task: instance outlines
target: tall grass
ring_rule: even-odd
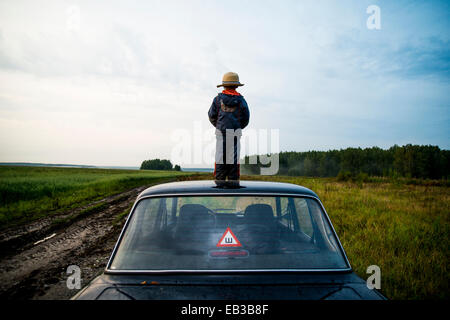
[[[321,199],[345,249],[353,269],[361,277],[367,280],[366,268],[371,265],[378,265],[381,269],[381,292],[391,299],[449,299],[449,283],[448,266],[449,262],[450,206],[450,189],[444,184],[425,182],[421,186],[416,180],[414,185],[398,182],[392,183],[385,179],[381,179],[377,182],[364,183],[358,182],[340,182],[332,178],[261,177],[251,177],[245,178],[286,182],[302,185],[315,191]]]
[[[173,180],[180,176],[192,175],[192,173],[168,171],[95,169],[72,168],[36,167],[0,167],[0,228],[34,219],[65,209],[81,206],[87,202],[92,201],[139,186],[159,182]]]

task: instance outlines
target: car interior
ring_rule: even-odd
[[[292,199],[287,199],[287,204],[282,211],[279,198],[276,199],[275,212],[273,206],[265,203],[251,203],[243,211],[233,212],[229,209],[211,209],[202,204],[196,203],[183,204],[178,208],[177,204],[178,198],[173,198],[172,210],[167,210],[166,204],[171,199],[161,199],[156,218],[153,223],[151,235],[144,231],[139,233],[150,237],[148,242],[167,248],[175,250],[180,254],[204,253],[212,249],[217,249],[217,241],[229,227],[245,249],[253,254],[301,250],[307,250],[312,251],[324,249],[327,244],[313,218],[308,219],[311,226],[311,231],[309,235],[303,231],[303,224],[299,221],[295,206]],[[146,223],[142,223],[142,228],[150,229]],[[307,208],[307,215],[311,215]]]

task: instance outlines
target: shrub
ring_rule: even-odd
[[[342,170],[338,173],[337,178],[337,180],[340,181],[350,181],[352,179],[352,175],[350,171],[342,171]]]

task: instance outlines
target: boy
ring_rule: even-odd
[[[212,124],[216,129],[216,148],[214,178],[218,186],[224,186],[227,178],[233,183],[237,184],[240,176],[239,159],[241,131],[248,125],[249,119],[249,109],[244,97],[237,92],[236,88],[244,85],[239,82],[239,77],[237,73],[229,72],[223,76],[222,84],[216,86],[219,87],[223,86],[224,90],[215,97],[208,113],[209,119]]]

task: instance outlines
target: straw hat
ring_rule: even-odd
[[[223,77],[222,84],[217,85],[217,87],[226,86],[242,86],[245,84],[241,84],[239,81],[239,77],[237,73],[231,72],[227,72],[229,73],[225,73]]]

